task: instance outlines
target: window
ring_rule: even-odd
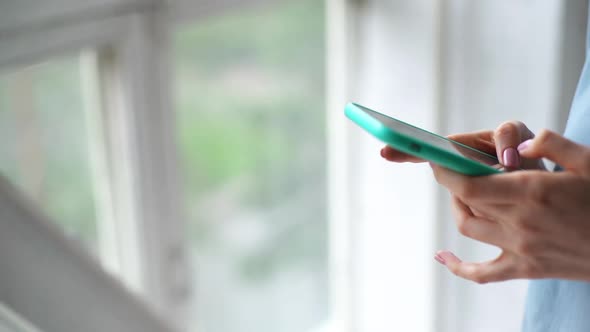
[[[96,218],[87,143],[88,139],[81,80],[79,56],[75,55],[51,60],[45,63],[17,70],[0,77],[0,175],[5,176],[24,192],[32,201],[71,236],[78,239],[93,250],[98,246],[97,239]]]
[[[536,129],[567,118],[555,110],[567,110],[582,64],[588,1],[518,2],[510,7],[498,1],[455,1],[434,6],[417,1],[355,0],[203,0],[94,0],[86,1],[0,1],[0,175],[9,179],[62,229],[100,255],[105,266],[159,312],[160,316],[184,328],[188,316],[189,330],[201,332],[267,331],[280,332],[409,330],[427,331],[519,330],[525,284],[513,282],[481,287],[454,277],[431,259],[437,248],[453,248],[467,260],[491,259],[495,249],[464,240],[457,234],[446,193],[435,185],[427,166],[387,164],[378,157],[379,142],[350,125],[341,112],[346,101],[357,101],[437,132],[448,133],[493,127],[507,118],[524,119]],[[11,262],[12,279],[0,288],[18,296],[6,306],[44,330],[71,331],[69,318],[80,318],[87,308],[111,308],[113,303],[142,311],[133,297],[109,285],[96,286],[88,275],[61,269],[45,274],[57,261],[29,244],[55,244],[55,236],[42,241],[24,241],[9,231],[0,231],[5,237],[1,263]],[[53,280],[69,280],[98,296],[81,297],[77,292],[55,292]],[[46,315],[44,303],[84,303],[61,312],[62,316]],[[120,320],[124,331],[145,331],[141,320]],[[191,278],[186,278],[186,247],[190,249]],[[79,51],[89,48],[98,51],[80,61]],[[183,197],[177,187],[178,173],[185,179]],[[188,209],[188,229],[178,198]],[[65,250],[59,254],[80,258],[77,252]],[[99,329],[103,320],[97,319],[88,329]],[[22,261],[22,248],[32,254]],[[169,63],[176,74],[171,83]],[[185,318],[187,301],[193,309]],[[175,149],[181,152],[180,170]],[[31,291],[27,297],[14,289]],[[48,316],[58,324],[47,326]],[[169,31],[175,42],[170,50]]]
[[[175,58],[177,126],[185,181],[185,196],[189,219],[188,234],[193,261],[195,300],[192,328],[204,332],[264,331],[272,332],[309,331],[327,320],[328,310],[326,208],[326,165],[324,74],[324,5],[322,1],[306,0],[228,13],[180,27],[175,36]]]

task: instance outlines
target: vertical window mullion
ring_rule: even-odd
[[[102,262],[109,270],[120,277],[129,287],[139,292],[142,288],[142,281],[136,223],[134,184],[134,165],[131,157],[133,147],[130,142],[126,117],[129,115],[124,106],[124,92],[121,88],[121,69],[115,48],[105,48],[97,52],[87,53],[82,57],[83,78],[87,100],[86,111],[89,133],[89,148],[93,169],[93,181],[97,207],[100,249]]]
[[[182,312],[188,296],[188,280],[185,275],[188,270],[186,262],[183,219],[181,209],[179,186],[176,176],[178,167],[175,150],[174,115],[171,110],[170,85],[171,76],[168,65],[169,46],[168,41],[168,25],[164,11],[154,7],[154,10],[131,15],[128,21],[128,30],[121,42],[118,56],[121,112],[118,122],[122,127],[120,131],[128,145],[129,185],[125,187],[131,190],[127,196],[132,215],[129,230],[120,230],[124,236],[134,236],[133,245],[128,248],[125,243],[120,244],[122,250],[133,254],[143,293],[152,304],[179,326],[183,324]]]

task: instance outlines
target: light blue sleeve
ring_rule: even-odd
[[[526,303],[525,314],[522,328],[522,332],[590,332],[590,283],[564,280],[534,280],[530,282]],[[579,143],[590,146],[590,64],[588,47],[590,43],[588,33],[587,42],[586,61],[579,81],[565,132],[565,136]]]

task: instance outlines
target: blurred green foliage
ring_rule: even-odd
[[[232,177],[254,169],[284,167],[292,157],[291,147],[300,145],[300,140],[323,142],[324,124],[324,17],[323,1],[291,1],[274,7],[268,7],[211,18],[181,29],[175,36],[175,61],[177,82],[176,97],[181,150],[185,160],[191,194],[198,194]]]
[[[223,233],[233,226],[228,219],[240,218],[240,211],[258,211],[257,223],[271,223],[265,226],[271,234],[257,249],[241,252],[238,259],[244,275],[254,279],[267,278],[274,272],[299,264],[325,267],[326,261],[325,144],[325,19],[324,2],[315,0],[282,2],[204,19],[180,28],[175,37],[176,112],[181,153],[183,160],[187,205],[189,209],[190,233],[198,250],[222,253],[231,250],[232,244],[223,241]],[[231,211],[217,218],[215,208]],[[221,197],[216,203],[210,202],[214,195]]]
[[[316,0],[283,2],[206,18],[179,28],[174,34],[175,113],[177,118],[178,144],[181,154],[190,224],[190,238],[199,249],[223,252],[231,250],[231,243],[222,241],[223,217],[211,218],[211,209],[227,209],[230,217],[254,211],[268,234],[263,245],[240,253],[236,262],[242,274],[253,281],[268,278],[275,271],[298,264],[323,269],[326,263],[325,142],[325,77],[324,2]],[[0,77],[0,173],[18,186],[66,231],[91,247],[97,246],[97,228],[88,150],[88,143],[78,56],[52,59],[46,63]],[[223,204],[212,207],[206,200],[217,196]],[[26,98],[27,110],[18,109],[22,102]]]

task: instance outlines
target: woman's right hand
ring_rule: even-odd
[[[492,155],[496,155],[503,167],[508,170],[525,169],[545,169],[544,165],[541,159],[532,159],[522,158],[519,154],[517,148],[519,144],[527,140],[534,138],[534,134],[521,122],[517,121],[511,121],[503,123],[493,131],[490,130],[459,134],[449,135],[448,138]],[[381,156],[385,159],[392,162],[424,162],[425,160],[403,153],[394,149],[389,146],[385,146],[381,151]]]

